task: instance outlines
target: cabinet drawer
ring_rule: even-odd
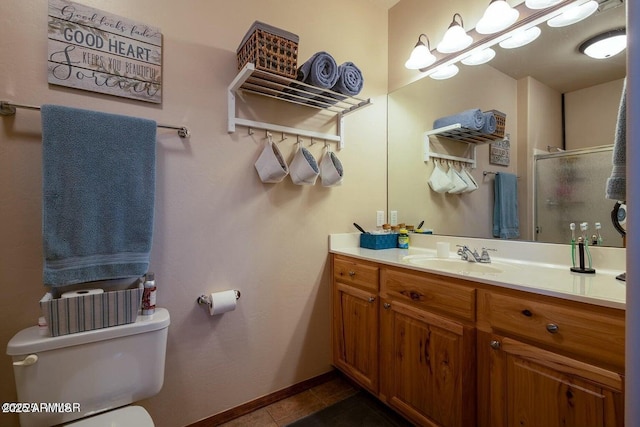
[[[470,321],[475,321],[475,289],[467,286],[456,284],[456,279],[442,277],[437,275],[408,273],[399,270],[385,269],[382,271],[381,290],[383,296],[401,301],[410,302],[413,306],[448,314]]]
[[[624,367],[624,312],[614,313],[596,306],[586,308],[556,304],[545,301],[490,292],[480,292],[482,308],[480,316],[486,319],[494,330],[499,330],[571,353],[620,367]]]
[[[358,286],[365,289],[378,293],[379,284],[379,269],[376,265],[337,256],[334,256],[333,269],[333,275],[335,280],[341,283]]]

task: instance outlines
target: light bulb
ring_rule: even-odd
[[[473,38],[466,33],[463,27],[461,14],[455,13],[453,19],[453,20],[441,41],[436,48],[439,53],[454,53],[462,50],[469,46],[473,42]],[[456,17],[459,17],[460,23],[456,22]]]
[[[525,4],[527,8],[536,10],[539,9],[544,9],[555,5],[561,2],[563,0],[525,0]]]
[[[456,65],[452,64],[444,67],[439,67],[431,74],[429,76],[434,79],[438,80],[442,80],[450,78],[454,76],[459,73],[459,69]]]
[[[517,21],[519,13],[516,9],[512,8],[503,0],[493,0],[490,4],[475,28],[478,33],[483,34],[492,34],[503,30],[507,28]]]
[[[562,27],[574,24],[585,19],[594,13],[598,8],[598,1],[592,0],[579,6],[575,6],[566,10],[557,16],[548,20],[547,23],[550,27]]]
[[[496,53],[493,49],[489,48],[485,48],[485,49],[472,52],[470,55],[461,60],[462,63],[466,65],[480,65],[488,62],[495,57]]]
[[[526,30],[514,32],[512,36],[506,39],[499,43],[499,46],[506,49],[511,49],[521,47],[530,43],[537,39],[541,33],[541,31],[539,27],[534,26]]]

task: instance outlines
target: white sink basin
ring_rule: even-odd
[[[495,275],[504,273],[505,269],[514,267],[499,263],[484,263],[470,262],[455,258],[439,258],[429,255],[408,255],[403,258],[404,262],[428,268],[467,275],[471,274],[490,275]]]

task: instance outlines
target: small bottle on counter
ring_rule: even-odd
[[[156,301],[156,287],[154,273],[148,272],[145,277],[144,287],[142,301],[142,315],[148,315],[155,313]]]
[[[408,249],[409,247],[409,236],[407,231],[404,227],[399,230],[398,241],[398,248],[403,249]]]

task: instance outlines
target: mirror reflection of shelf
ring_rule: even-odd
[[[330,141],[339,142],[339,148],[343,148],[344,142],[342,138],[342,120],[345,115],[372,104],[371,100],[348,96],[331,90],[323,89],[295,80],[256,69],[253,63],[247,63],[228,87],[228,133],[235,132],[236,125],[285,133]],[[235,104],[237,95],[245,101],[244,97],[246,93],[271,98],[290,103],[335,113],[338,121],[336,135],[316,132],[312,131],[259,122],[236,117]]]
[[[424,132],[423,137],[423,159],[426,163],[431,158],[435,158],[445,160],[449,160],[469,164],[472,169],[476,168],[476,146],[500,140],[509,140],[509,134],[504,137],[494,135],[482,134],[479,132],[464,128],[459,123]],[[467,143],[468,147],[471,152],[469,157],[462,157],[437,153],[432,151],[430,145],[430,136],[444,137],[459,142]]]
[[[424,132],[427,135],[431,135],[448,138],[467,143],[484,144],[503,139],[503,136],[488,134],[478,131],[462,127],[459,123],[458,123]]]

